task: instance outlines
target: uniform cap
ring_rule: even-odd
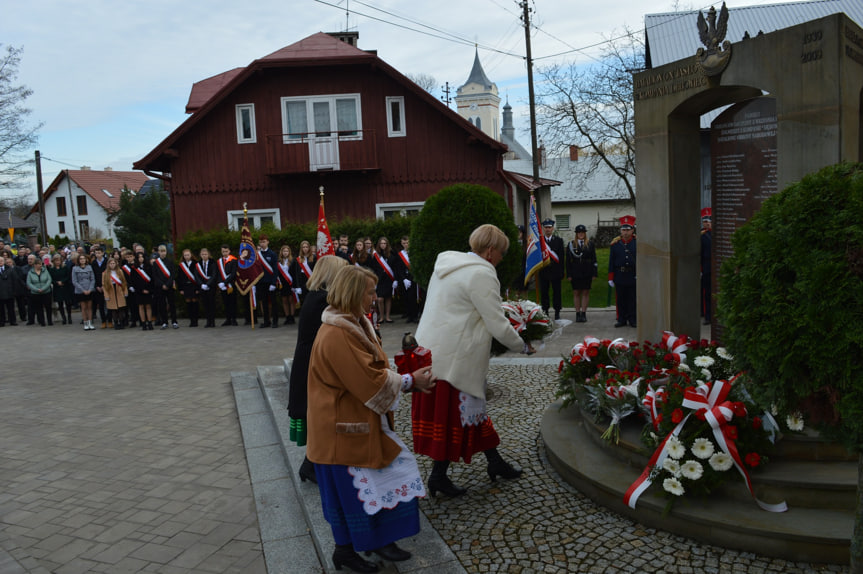
[[[620,228],[633,228],[635,224],[635,216],[630,215],[626,215],[620,218]]]
[[[553,219],[549,218],[548,218],[544,220],[543,219],[542,225],[545,226],[553,226],[555,225],[555,221]]]
[[[581,232],[587,232],[586,226],[580,224],[576,226],[575,231],[576,233]]]
[[[701,210],[701,219],[704,220],[710,220],[712,217],[712,210],[710,207],[706,207]]]

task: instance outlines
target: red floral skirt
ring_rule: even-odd
[[[462,426],[460,416],[460,391],[445,381],[439,379],[430,394],[417,392],[412,394],[412,428],[414,452],[428,456],[437,461],[449,460],[456,463],[461,459],[470,464],[473,454],[497,447],[501,441],[489,417],[477,425]]]

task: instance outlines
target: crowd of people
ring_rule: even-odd
[[[222,245],[215,258],[206,247],[196,254],[183,249],[178,262],[170,256],[166,245],[160,245],[150,254],[138,243],[129,248],[116,248],[108,252],[104,245],[80,246],[70,245],[57,250],[52,246],[12,246],[0,241],[0,325],[54,325],[55,312],[63,325],[72,324],[72,309],[80,311],[83,330],[132,328],[146,330],[179,328],[178,301],[182,297],[190,327],[216,328],[217,296],[222,304],[223,326],[237,326],[240,320],[266,328],[295,324],[295,317],[308,292],[308,283],[316,263],[315,249],[309,241],[301,241],[296,254],[290,245],[282,245],[277,253],[270,248],[268,236],[262,234],[258,239],[257,249],[263,264],[263,274],[255,286],[256,311],[253,315],[246,298],[239,297],[236,287],[238,260],[229,245]],[[378,279],[377,317],[380,322],[392,323],[392,302],[395,295],[402,299],[408,322],[418,322],[421,291],[410,272],[409,237],[401,237],[399,250],[393,250],[387,238],[381,236],[375,245],[369,237],[358,239],[352,252],[347,236],[340,236],[336,254],[351,264],[370,268]]]

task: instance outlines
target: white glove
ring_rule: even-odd
[[[209,285],[205,284],[202,284],[201,287],[202,290],[207,291],[209,290]]]
[[[292,290],[298,297],[301,295],[302,291],[302,289],[300,288],[293,288]]]
[[[219,289],[224,291],[226,290],[226,286],[224,282],[220,282],[218,285]]]
[[[269,291],[272,292],[276,290],[276,285],[270,285],[269,287]]]
[[[128,290],[130,291],[128,292],[134,293],[135,291],[134,287],[133,286],[129,286]]]
[[[412,283],[409,279],[404,279],[403,282],[405,289],[409,289],[411,287]]]
[[[609,280],[608,283],[609,286],[613,288],[615,287],[614,281],[613,280]]]

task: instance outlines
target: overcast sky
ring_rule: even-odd
[[[524,59],[524,33],[516,0],[347,0],[250,0],[159,0],[122,2],[115,0],[8,0],[0,20],[0,44],[24,48],[17,84],[28,85],[35,93],[27,100],[32,122],[44,122],[37,148],[43,157],[43,177],[46,187],[60,170],[88,165],[95,169],[128,170],[186,119],[184,109],[192,83],[250,62],[317,32],[340,31],[347,27],[360,32],[359,48],[377,50],[380,57],[404,74],[428,74],[454,90],[466,81],[474,59],[474,43],[478,43],[484,70],[514,108],[518,139],[528,148],[527,83]],[[601,50],[598,46],[574,53],[623,32],[625,26],[641,32],[645,13],[672,12],[678,7],[673,0],[535,0],[532,19],[539,29],[532,33],[532,52],[537,66],[570,61],[587,62]],[[731,1],[729,7],[768,3],[761,0]],[[706,9],[710,6],[679,2],[680,9]]]

